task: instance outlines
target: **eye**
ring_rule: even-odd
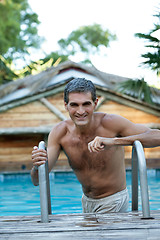
[[[83,102],[83,106],[90,106],[91,104],[91,102],[89,101],[84,103]]]
[[[79,105],[76,103],[70,103],[70,106],[73,107],[77,107]]]

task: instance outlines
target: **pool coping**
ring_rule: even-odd
[[[7,171],[3,172],[0,172],[0,176],[3,175],[30,175],[30,171]],[[75,172],[71,169],[55,169],[50,172],[51,173],[73,173]],[[160,175],[160,168],[147,168],[147,171],[154,171]],[[125,169],[127,174],[127,172],[130,172],[133,170],[131,168],[127,168]]]

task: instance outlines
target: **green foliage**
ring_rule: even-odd
[[[5,83],[19,77],[19,74],[16,74],[16,71],[11,68],[13,60],[18,59],[25,59],[26,56],[30,54],[30,48],[39,48],[42,39],[38,36],[37,31],[37,27],[40,22],[39,22],[37,14],[33,13],[28,4],[27,0],[4,0],[0,2],[0,84]]]
[[[77,52],[87,54],[84,58],[83,63],[91,63],[89,58],[89,54],[95,54],[100,52],[100,46],[108,47],[111,40],[115,40],[116,36],[111,34],[108,30],[103,30],[99,24],[95,24],[90,26],[84,26],[72,32],[69,35],[67,39],[60,39],[58,42],[60,46],[60,51],[53,52],[38,61],[33,61],[22,69],[15,72],[15,77],[22,78],[27,75],[32,74],[38,73],[45,70],[49,67],[54,66],[61,62],[68,60],[70,55],[75,55]],[[3,49],[8,52],[4,54],[7,56],[6,62],[10,63],[14,59],[21,56],[21,53],[28,53],[29,47],[37,47],[37,31],[36,27],[39,22],[37,22],[37,15],[33,13],[31,15],[30,9],[27,4],[27,0],[18,0],[13,3],[19,4],[20,2],[19,8],[18,14],[15,19],[14,16],[10,19],[14,18],[15,22],[13,20],[13,28],[17,29],[14,33],[14,35],[10,37],[7,45],[5,45],[5,38],[8,38],[4,33],[0,32],[0,34],[4,35],[4,43]],[[12,74],[7,76],[10,80],[14,78]],[[11,7],[9,3],[14,2],[7,0],[9,7]],[[17,24],[18,18],[21,24]],[[14,13],[13,8],[12,9],[11,13]],[[5,7],[8,6],[6,3]],[[12,42],[12,48],[11,44]]]
[[[38,48],[40,44],[40,39],[37,34],[37,26],[38,26],[40,22],[39,22],[37,14],[33,13],[28,4],[27,0],[5,0],[1,2],[0,3],[0,55],[4,56],[8,61],[12,61],[13,59],[23,57],[24,59],[24,54],[29,54],[29,51],[31,47],[36,47]]]
[[[1,55],[0,58],[0,85],[8,82],[13,80],[14,79],[18,77],[18,76],[15,72],[11,70],[11,65],[7,63],[7,62]]]
[[[36,74],[40,72],[44,71],[48,68],[52,66],[56,66],[57,65],[61,62],[68,60],[68,56],[62,55],[60,56],[58,52],[52,52],[43,59],[41,59],[35,62],[36,61],[31,61],[31,63],[30,64],[26,66],[22,69],[18,71],[17,72],[19,77],[22,78],[28,75],[32,74]]]
[[[98,24],[92,24],[94,25],[83,26],[74,31],[72,31],[69,35],[67,39],[60,39],[58,42],[61,48],[61,52],[68,55],[74,55],[78,52],[81,52],[89,54],[92,53],[92,54],[97,53],[100,51],[100,47],[103,46],[108,47],[111,40],[115,40],[116,38],[116,36],[111,34],[109,31],[110,30],[103,30],[101,26]],[[84,59],[87,60],[89,59]]]
[[[53,52],[48,55],[43,59],[40,60],[42,60],[44,64],[50,60],[52,60],[52,62],[51,66],[55,65],[56,63],[56,65],[61,62],[67,61],[68,59],[68,55],[63,55],[56,51],[57,52]]]
[[[141,100],[150,104],[154,104],[151,97],[151,90],[149,86],[144,80],[144,78],[140,79],[136,79],[134,80],[130,79],[121,83],[119,83],[116,89],[117,90],[122,93],[128,95],[137,99]]]
[[[135,36],[140,38],[146,40],[146,43],[147,42],[145,46],[147,49],[148,47],[150,51],[149,51],[145,54],[140,55],[147,60],[143,62],[142,61],[142,65],[146,65],[148,67],[152,70],[157,72],[157,75],[160,75],[160,39],[157,37],[155,37],[156,33],[158,35],[160,31],[160,12],[159,12],[155,15],[153,15],[157,18],[157,22],[158,23],[154,24],[154,27],[148,34],[136,33]]]

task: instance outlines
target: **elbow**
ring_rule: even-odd
[[[31,175],[30,173],[31,177],[31,180],[34,186],[38,186],[39,184],[38,176],[35,176],[31,170]]]
[[[35,181],[32,179],[32,182],[34,186],[39,186],[39,182]]]
[[[34,186],[39,186],[39,183],[33,183]]]

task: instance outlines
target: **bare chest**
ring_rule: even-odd
[[[115,151],[115,148],[111,148],[101,152],[102,153],[93,153],[89,152],[88,148],[88,144],[92,139],[93,141],[93,137],[85,138],[86,139],[81,139],[77,137],[72,136],[72,138],[67,139],[63,141],[62,142],[62,147],[68,158],[69,163],[72,169],[76,171],[94,169],[98,171],[102,171],[105,167],[106,168],[109,163],[114,151]]]

